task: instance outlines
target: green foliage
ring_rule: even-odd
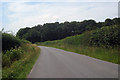
[[[3,51],[10,50],[12,48],[19,47],[21,43],[20,39],[19,39],[16,37],[10,34],[6,33],[2,33],[2,49]]]
[[[9,80],[15,80],[19,78],[26,78],[33,66],[33,65],[35,62],[40,52],[40,50],[36,45],[30,44],[32,43],[28,41],[23,39],[19,39],[19,38],[7,33],[2,33],[2,51],[3,49],[2,54],[3,52],[2,57],[2,78],[6,80],[6,79]]]
[[[2,60],[3,58],[2,65],[4,67],[9,67],[13,62],[19,60],[22,56],[23,52],[19,47],[18,49],[14,49],[8,50],[3,54],[2,55]]]
[[[27,32],[29,33],[26,33],[23,37],[23,39],[30,41],[33,43],[37,41],[36,40],[40,41],[41,40],[39,34],[39,32],[34,29],[32,29]]]
[[[103,27],[100,29],[98,29],[94,31],[91,33],[90,42],[89,44],[92,45],[103,46],[107,47],[111,46],[112,47],[116,46],[120,46],[120,26],[119,25],[116,25],[112,26]]]
[[[17,32],[17,37],[21,38],[22,39],[24,34],[26,34],[29,30],[31,28],[25,27],[27,28],[23,28],[18,31],[20,32]]]
[[[53,42],[47,41],[43,43],[45,44],[49,44],[47,45],[52,44],[58,43],[57,44],[59,43],[60,45],[61,42],[65,44],[73,45],[77,45],[92,46],[107,47],[115,47],[120,46],[120,26],[118,25],[115,25],[111,26],[106,26],[95,30],[89,31],[87,31],[80,35],[72,36],[66,38],[61,40],[57,40]],[[38,42],[37,44],[39,44]]]
[[[32,43],[26,40],[22,39],[21,41],[22,45],[23,43],[28,44],[26,43],[30,44]]]
[[[30,72],[30,71],[32,68],[38,57],[40,53],[40,49],[35,45],[30,43],[22,43],[21,46],[21,48],[17,49],[11,49],[10,51],[6,51],[6,53],[2,55],[3,59],[2,74],[2,76],[3,80],[5,79],[6,80],[12,80],[21,79],[25,79]]]
[[[95,46],[108,47],[115,47],[120,46],[120,26],[118,25],[115,25],[111,26],[106,26],[99,29],[94,30],[90,31],[87,31],[80,35],[79,35],[68,37],[62,40],[62,42],[66,44],[77,45],[91,46]]]
[[[18,48],[19,49],[13,49],[7,52],[6,51],[6,55],[10,56],[10,60],[12,61],[19,60],[21,58],[23,51]]]
[[[112,20],[108,18],[108,19],[105,20],[105,24],[103,25],[108,26],[109,26],[113,24],[113,21]]]
[[[120,21],[120,18],[115,18],[113,19],[106,19],[105,22],[100,22],[96,23],[96,21],[92,20],[86,20],[79,22],[74,21],[70,22],[67,22],[67,21],[63,23],[56,22],[54,23],[47,23],[43,25],[38,25],[31,28],[28,28],[28,27],[20,29],[17,33],[17,36],[20,38],[28,40],[32,42],[32,43],[39,42],[49,41],[58,40],[62,39],[69,36],[73,36],[76,35],[81,34],[87,31],[95,30],[104,26],[118,25],[119,24],[118,21]]]
[[[11,63],[10,57],[6,55],[3,54],[2,57],[2,67],[6,67],[5,66],[9,67]]]

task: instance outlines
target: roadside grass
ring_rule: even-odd
[[[119,63],[118,60],[119,56],[118,55],[120,51],[120,49],[116,48],[113,49],[111,48],[112,49],[108,48],[110,49],[100,47],[86,46],[76,46],[68,45],[64,45],[64,47],[59,47],[65,50],[74,52],[88,56],[99,59],[110,62],[118,64]]]
[[[39,56],[40,52],[40,48],[38,48],[35,44],[27,43],[22,43],[21,47],[20,48],[23,52],[22,56],[19,60],[15,61],[8,67],[9,66],[3,67],[2,72],[2,76],[3,80],[7,80],[5,79],[10,80],[13,79],[11,80],[21,79],[25,79],[30,72],[30,71],[35,63],[36,61]]]
[[[119,58],[120,54],[119,56],[120,48],[116,47],[117,48],[107,48],[109,49],[100,47],[86,46],[77,46],[65,44],[58,45],[58,44],[51,45],[47,45],[43,43],[40,45],[44,46],[53,47],[61,49],[68,51],[74,52],[80,54],[92,57],[98,59],[110,62],[118,64],[120,63],[119,60]]]

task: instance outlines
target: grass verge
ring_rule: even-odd
[[[30,72],[30,71],[35,63],[37,59],[39,56],[40,52],[40,48],[38,48],[35,44],[27,43],[23,43],[20,48],[23,52],[22,56],[19,60],[15,61],[8,67],[4,67],[2,70],[2,77],[4,80],[8,79],[6,80],[10,80],[13,79],[11,80],[21,79],[25,79]]]

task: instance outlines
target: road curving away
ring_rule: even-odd
[[[39,46],[41,49],[41,53],[38,59],[33,68],[28,76],[28,78],[118,78],[118,64],[116,64],[100,60],[83,55],[82,55],[75,53],[66,51],[59,49],[53,48],[51,47]]]

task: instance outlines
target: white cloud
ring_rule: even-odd
[[[71,21],[79,21],[87,19],[93,19],[98,21],[102,21],[106,18],[108,17],[112,18],[117,16],[117,3],[85,3],[40,3],[32,4],[20,2],[17,2],[13,3],[8,3],[7,10],[6,14],[10,12],[12,14],[7,14],[9,21],[10,22],[6,24],[5,29],[7,30],[11,30],[15,32],[21,28],[24,27],[31,27],[38,24],[42,24],[46,23],[60,21],[58,22]]]

